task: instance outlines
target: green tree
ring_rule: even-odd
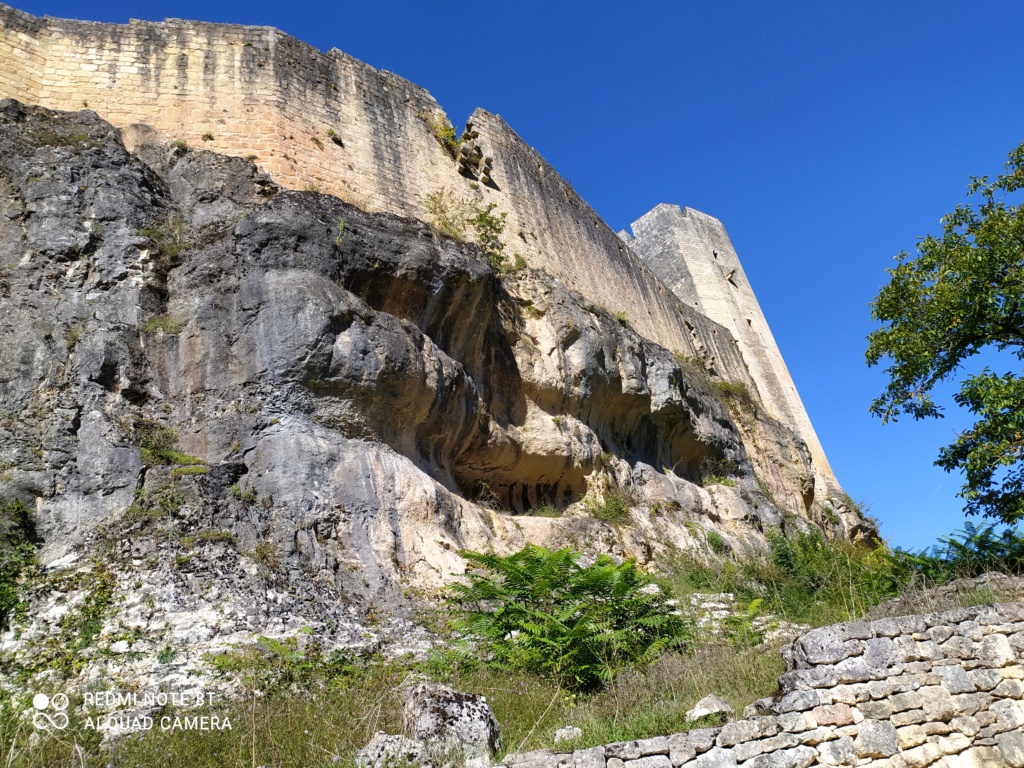
[[[936,464],[947,471],[962,470],[965,480],[959,494],[965,500],[967,514],[980,514],[1009,523],[1024,518],[1024,385],[1020,362],[1024,357],[1024,207],[1010,204],[1012,194],[1024,188],[1024,147],[1023,143],[1010,153],[1005,173],[990,181],[988,177],[972,178],[967,195],[980,199],[980,205],[962,204],[942,219],[942,235],[925,237],[918,242],[916,259],[900,252],[898,266],[888,271],[892,278],[871,304],[872,318],[884,324],[868,336],[867,363],[871,366],[888,357],[889,385],[870,408],[885,423],[904,413],[919,419],[944,415],[932,397],[933,388],[941,382],[961,380],[954,401],[978,418],[974,424],[940,452]],[[964,375],[964,362],[984,349],[1004,352],[1013,369],[1001,374],[986,367],[980,372]]]

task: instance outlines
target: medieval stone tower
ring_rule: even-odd
[[[774,416],[792,427],[807,444],[812,455],[817,484],[822,488],[835,492],[838,485],[788,370],[723,224],[713,217],[690,208],[661,204],[632,224],[633,236],[623,235],[634,252],[663,280],[684,303],[729,330],[756,386],[761,401],[771,405]]]

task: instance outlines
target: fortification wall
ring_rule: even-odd
[[[369,210],[386,211],[430,220],[425,198],[441,189],[506,213],[507,250],[522,255],[532,267],[542,267],[611,312],[625,312],[637,331],[669,348],[690,352],[701,345],[713,350],[740,380],[750,379],[728,333],[699,313],[689,310],[626,248],[560,176],[499,117],[478,109],[471,118],[482,150],[494,163],[490,185],[460,174],[458,164],[433,133],[427,119],[447,119],[428,92],[393,74],[378,70],[335,49],[325,54],[272,28],[170,20],[119,25],[33,17],[0,4],[0,50],[9,54],[0,59],[0,96],[62,110],[92,109],[121,129],[142,122],[162,139],[235,156],[250,156],[281,185],[296,189],[315,187]],[[125,131],[129,145],[135,132]]]
[[[684,303],[612,231],[538,153],[529,146],[497,116],[478,109],[471,119],[481,157],[492,161],[488,173],[460,173],[460,164],[438,139],[429,122],[448,119],[428,92],[393,74],[376,69],[334,49],[325,54],[274,29],[173,20],[118,25],[32,17],[0,3],[0,96],[62,110],[92,109],[121,129],[128,145],[144,133],[130,128],[141,123],[154,130],[161,141],[184,141],[192,147],[256,159],[258,165],[286,188],[318,188],[367,210],[391,212],[431,220],[426,198],[440,190],[482,206],[492,203],[507,216],[504,240],[510,254],[520,254],[531,267],[544,269],[610,312],[623,314],[634,330],[677,353],[713,361],[718,373],[757,392],[768,411],[812,446],[823,476],[832,477],[805,415],[802,422],[766,376],[749,369],[753,358],[735,341],[733,332],[697,306]]]
[[[717,727],[557,754],[546,751],[508,755],[504,763],[513,768],[802,768],[813,765],[915,768],[931,765],[947,768],[1021,768],[1024,759],[1024,603],[1015,602],[928,615],[846,623],[805,632],[791,647],[790,670],[780,678],[779,693],[750,707],[765,714]]]
[[[683,303],[725,327],[737,341],[738,348],[764,402],[769,404],[776,418],[789,425],[803,438],[811,452],[818,486],[831,494],[838,493],[840,489],[785,363],[725,228],[719,220],[693,209],[661,204],[632,224],[633,238],[625,237],[634,251],[675,293]]]

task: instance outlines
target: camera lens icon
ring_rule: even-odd
[[[33,697],[32,704],[37,711],[33,714],[33,726],[39,730],[66,730],[70,720],[65,712],[69,705],[69,699],[64,693],[58,693],[51,697],[40,692]],[[46,710],[53,710],[52,715]]]

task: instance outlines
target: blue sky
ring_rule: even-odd
[[[865,336],[872,329],[868,308],[897,252],[913,249],[918,237],[939,231],[939,218],[963,200],[969,175],[998,174],[1009,150],[1024,140],[1023,46],[1024,2],[959,2],[639,2],[389,3],[173,2],[14,2],[32,14],[120,22],[171,17],[274,26],[324,50],[334,47],[426,87],[458,126],[477,105],[500,114],[561,173],[614,229],[624,228],[660,201],[688,205],[724,221],[840,482],[854,498],[865,502],[893,545],[920,548],[963,525],[958,478],[932,466],[938,450],[968,423],[952,406],[946,420],[881,425],[866,409],[884,386],[884,374],[864,365]]]

